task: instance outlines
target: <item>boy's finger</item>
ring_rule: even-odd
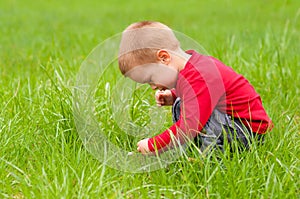
[[[161,92],[156,93],[156,99],[162,101],[164,101],[166,95],[163,91],[159,91]]]
[[[161,97],[161,91],[157,90],[159,91],[156,91],[155,96],[157,99]]]
[[[164,104],[164,100],[163,99],[161,100],[156,100],[156,104],[159,106],[165,105]]]

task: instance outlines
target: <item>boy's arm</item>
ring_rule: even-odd
[[[188,139],[194,138],[197,134],[205,125],[217,104],[220,99],[224,94],[224,88],[222,82],[219,75],[208,73],[210,74],[199,75],[193,76],[190,80],[186,78],[181,82],[179,89],[181,92],[180,96],[182,100],[181,106],[181,110],[180,119],[168,129],[162,133],[148,140],[148,147],[150,151],[160,150],[165,148],[174,146],[174,143],[171,143],[172,139],[175,138],[175,144],[180,144],[184,143]],[[184,133],[177,133],[182,132]]]
[[[171,89],[170,90],[172,95],[175,100],[177,97],[175,88]]]
[[[165,147],[169,145],[171,141],[171,135],[172,133],[174,137],[175,136],[177,135],[177,129],[176,124],[174,124],[168,129],[159,135],[156,136],[152,138],[148,139],[148,148],[150,152],[153,152],[157,150],[160,150]]]

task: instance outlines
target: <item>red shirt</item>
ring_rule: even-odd
[[[218,60],[210,56],[201,55],[194,51],[187,52],[192,55],[186,64],[183,70],[179,73],[175,91],[177,97],[181,97],[180,119],[168,129],[162,133],[148,140],[148,146],[151,151],[159,150],[169,145],[173,136],[183,142],[185,136],[192,138],[196,136],[198,132],[202,130],[209,118],[215,108],[235,118],[240,118],[245,125],[254,132],[260,134],[264,134],[267,130],[272,128],[273,124],[263,107],[261,99],[251,84],[243,76],[238,74],[231,68],[225,65]],[[177,132],[184,132],[182,134]]]

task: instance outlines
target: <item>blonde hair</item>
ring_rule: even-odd
[[[144,64],[149,63],[156,63],[156,52],[160,49],[164,49],[174,51],[178,50],[180,48],[180,44],[173,32],[169,27],[159,22],[146,21],[142,21],[131,24],[127,27],[122,34],[120,45],[118,60],[120,69],[123,75],[124,75],[135,66]]]

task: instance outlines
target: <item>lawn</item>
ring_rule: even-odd
[[[135,0],[123,1],[119,0],[103,1],[55,1],[5,0],[0,2],[0,129],[0,198],[300,198],[300,76],[300,18],[300,2],[296,0],[288,0],[240,1],[236,0],[218,1],[214,0],[204,1],[139,1]],[[74,116],[74,92],[82,64],[96,46],[107,39],[121,32],[129,24],[141,20],[150,20],[161,21],[177,31],[183,33],[201,44],[209,54],[218,58],[248,79],[260,94],[265,108],[275,124],[274,129],[266,136],[265,144],[247,152],[237,153],[212,154],[205,158],[200,158],[192,152],[161,169],[150,172],[134,173],[122,171],[103,163],[85,147],[78,130]],[[99,81],[98,88],[95,95],[96,116],[103,129],[115,143],[122,143],[124,148],[135,147],[135,138],[118,134],[118,129],[110,122],[111,112],[106,106],[111,103],[107,97],[120,76],[116,66],[107,72],[103,82]],[[108,78],[111,82],[110,87],[105,85]],[[140,122],[146,121],[150,118],[145,117]],[[150,96],[154,92],[147,91]]]

